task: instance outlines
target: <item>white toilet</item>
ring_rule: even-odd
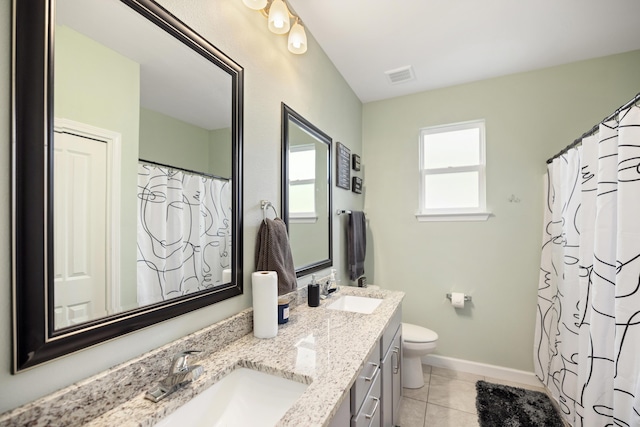
[[[429,329],[419,326],[407,323],[402,323],[403,358],[402,373],[403,387],[413,389],[421,388],[424,384],[421,357],[431,352],[436,348],[438,337],[437,333]]]

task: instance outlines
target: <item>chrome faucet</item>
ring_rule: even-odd
[[[204,368],[199,365],[189,366],[188,361],[190,356],[200,353],[198,350],[188,350],[174,355],[168,376],[161,380],[156,387],[146,392],[145,398],[154,402],[157,402],[190,383],[195,380],[204,372]]]
[[[331,269],[331,273],[328,275],[322,278],[317,281],[320,285],[320,290],[321,298],[326,298],[330,294],[338,290],[339,288],[337,284],[336,273],[335,269]]]

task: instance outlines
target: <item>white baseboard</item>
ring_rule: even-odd
[[[481,363],[459,359],[430,354],[422,357],[422,363],[436,367],[450,369],[503,380],[508,381],[515,382],[532,386],[542,387],[543,385],[538,379],[533,372],[524,371]]]

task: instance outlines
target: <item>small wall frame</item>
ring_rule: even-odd
[[[352,154],[352,169],[355,171],[360,171],[361,169],[361,160],[360,156],[356,154]]]
[[[336,186],[344,189],[349,190],[351,182],[350,169],[351,156],[350,149],[341,143],[336,141]]]
[[[363,181],[360,177],[354,176],[352,179],[352,191],[355,193],[360,194],[362,193]]]

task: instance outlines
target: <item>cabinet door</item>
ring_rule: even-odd
[[[402,330],[400,327],[393,342],[389,352],[391,365],[392,377],[392,421],[391,425],[397,425],[399,421],[400,403],[402,392],[402,385],[401,381],[402,375]]]
[[[394,368],[393,347],[392,345],[386,353],[381,365],[382,385],[382,414],[381,412],[382,420],[382,427],[389,427],[395,425],[393,417],[394,400],[393,391],[394,382],[395,378],[393,368]]]

